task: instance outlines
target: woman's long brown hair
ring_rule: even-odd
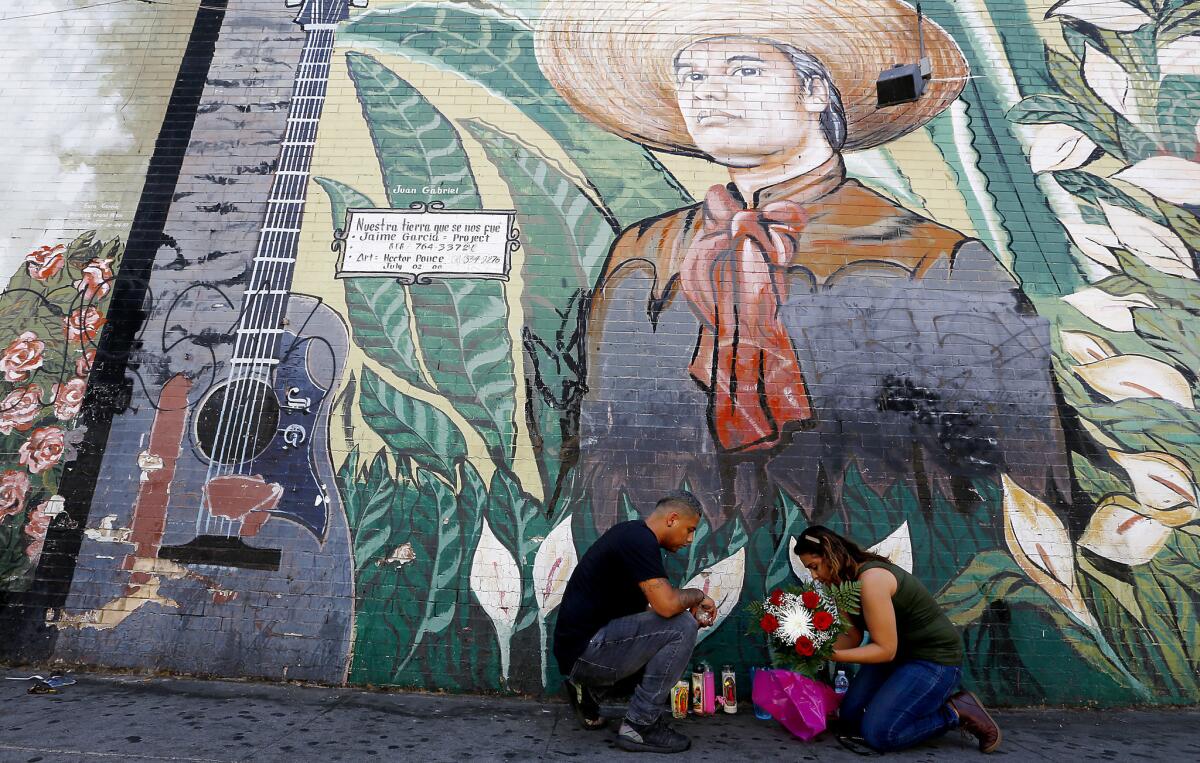
[[[884,557],[862,548],[856,543],[820,525],[813,525],[802,531],[795,544],[796,555],[810,554],[822,557],[829,565],[831,575],[835,582],[842,583],[857,579],[858,570],[861,564],[870,561],[890,562]]]

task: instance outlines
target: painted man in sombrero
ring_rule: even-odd
[[[633,225],[618,236],[597,289],[591,314],[588,394],[582,409],[580,467],[601,525],[616,517],[622,491],[638,506],[651,506],[653,497],[684,484],[704,500],[711,520],[741,515],[753,528],[769,518],[782,490],[812,516],[841,510],[845,476],[854,468],[879,496],[901,482],[924,505],[940,494],[960,512],[974,512],[1003,474],[1049,502],[1069,497],[1068,465],[1050,372],[1048,325],[1033,312],[1012,276],[982,243],[913,212],[846,176],[842,153],[880,146],[921,127],[955,101],[967,78],[967,66],[955,42],[938,25],[924,22],[925,54],[931,59],[932,77],[919,101],[879,109],[874,82],[884,68],[919,59],[915,10],[899,0],[657,0],[630,2],[570,2],[549,2],[538,32],[538,60],[550,81],[575,109],[605,129],[654,149],[709,159],[728,168],[730,183],[711,187],[702,202]]]

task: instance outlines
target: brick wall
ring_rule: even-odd
[[[366,11],[323,0],[288,9],[273,0],[230,0],[98,13],[64,4],[51,15],[10,20],[29,32],[0,59],[13,72],[0,88],[53,130],[23,132],[9,147],[24,189],[8,192],[9,285],[0,302],[4,325],[0,549],[6,657],[188,673],[535,693],[558,685],[552,634],[567,580],[591,542],[616,522],[648,514],[659,496],[684,487],[699,496],[705,515],[693,546],[665,560],[673,583],[704,588],[718,603],[719,623],[703,632],[696,657],[744,669],[770,660],[765,636],[750,636],[749,604],[804,574],[791,545],[807,524],[822,524],[886,555],[932,590],[965,639],[965,681],[988,699],[1009,703],[1194,703],[1197,546],[1195,356],[1187,334],[1196,305],[1197,205],[1194,3],[925,3],[924,43],[933,74],[916,102],[879,108],[873,82],[883,67],[917,62],[916,13],[906,4],[571,2],[488,4],[374,2]],[[25,73],[34,59],[72,77]]]

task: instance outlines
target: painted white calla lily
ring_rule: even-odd
[[[502,679],[507,680],[511,654],[511,641],[521,602],[521,576],[520,569],[513,555],[496,537],[485,519],[482,524],[481,535],[472,562],[470,573],[470,586],[481,606],[495,627],[500,653]]]
[[[1086,45],[1082,68],[1085,81],[1101,100],[1115,111],[1136,123],[1140,121],[1135,105],[1135,98],[1129,75],[1115,60],[1091,45]]]
[[[1032,144],[1030,148],[1030,165],[1035,173],[1073,169],[1082,165],[1091,156],[1097,145],[1080,131],[1068,125],[1055,123],[1037,126],[1033,131]]]
[[[535,590],[535,596],[540,612],[543,617],[560,604],[568,581],[578,562],[578,556],[574,544],[570,518],[568,517],[558,524],[539,545],[533,565],[533,575]]]
[[[1200,163],[1173,156],[1156,156],[1138,162],[1114,174],[1112,178],[1126,182],[1144,190],[1156,197],[1174,204],[1200,205]]]
[[[1109,454],[1128,474],[1139,504],[1144,514],[1168,526],[1177,527],[1200,518],[1195,477],[1184,462],[1168,453],[1158,452],[1128,453],[1110,450]]]
[[[1096,288],[1087,288],[1061,298],[1074,307],[1091,320],[1105,328],[1115,331],[1130,332],[1134,330],[1132,308],[1157,307],[1153,301],[1144,294],[1136,293],[1124,296],[1116,296]]]
[[[1195,408],[1190,387],[1187,381],[1177,369],[1156,359],[1134,354],[1123,354],[1074,368],[1074,372],[1079,376],[1093,389],[1113,401],[1135,398],[1164,399],[1189,409]]]
[[[1043,589],[1077,620],[1094,630],[1098,626],[1076,587],[1075,575],[1074,548],[1064,525],[1049,507],[1019,486],[1005,474],[1002,478],[1005,539],[1011,554],[1026,575]]]
[[[810,582],[813,580],[811,571],[806,568],[795,549],[797,538],[793,537],[788,540],[789,546],[789,561],[794,575],[802,582]]]
[[[1163,548],[1173,531],[1164,524],[1143,515],[1122,504],[1121,500],[1107,499],[1098,507],[1079,541],[1079,545],[1102,557],[1125,565],[1134,566],[1148,563]]]
[[[1182,76],[1200,76],[1200,34],[1194,34],[1181,37],[1159,49],[1157,54],[1160,78],[1173,75]]]
[[[1122,246],[1149,266],[1167,274],[1195,279],[1196,275],[1187,246],[1181,239],[1168,228],[1158,224],[1131,210],[1101,201],[1100,205]]]
[[[1063,348],[1077,363],[1088,364],[1111,357],[1117,354],[1115,348],[1105,339],[1097,335],[1081,331],[1060,331]]]
[[[905,521],[887,537],[869,549],[873,553],[879,554],[909,573],[913,572],[914,559],[909,524]]]
[[[1153,20],[1138,8],[1119,0],[1067,0],[1053,6],[1047,14],[1047,18],[1062,16],[1078,19],[1103,29],[1126,32],[1136,30]]]
[[[1077,214],[1070,216],[1061,216],[1060,220],[1076,247],[1089,259],[1111,270],[1117,270],[1120,266],[1111,249],[1120,246],[1117,236],[1106,226],[1083,222],[1082,217]]]
[[[699,630],[698,641],[710,635],[737,605],[744,582],[746,549],[742,548],[729,557],[703,570],[686,583],[682,588],[697,588],[713,599],[717,607],[717,616],[712,626]]]

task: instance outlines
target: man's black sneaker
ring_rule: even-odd
[[[599,703],[588,687],[574,682],[568,679],[563,681],[563,690],[582,728],[591,731],[602,729],[607,725],[607,721],[601,716]]]
[[[652,724],[645,726],[623,719],[617,737],[617,745],[625,750],[635,752],[678,753],[690,749],[690,738],[672,729],[661,717]]]

